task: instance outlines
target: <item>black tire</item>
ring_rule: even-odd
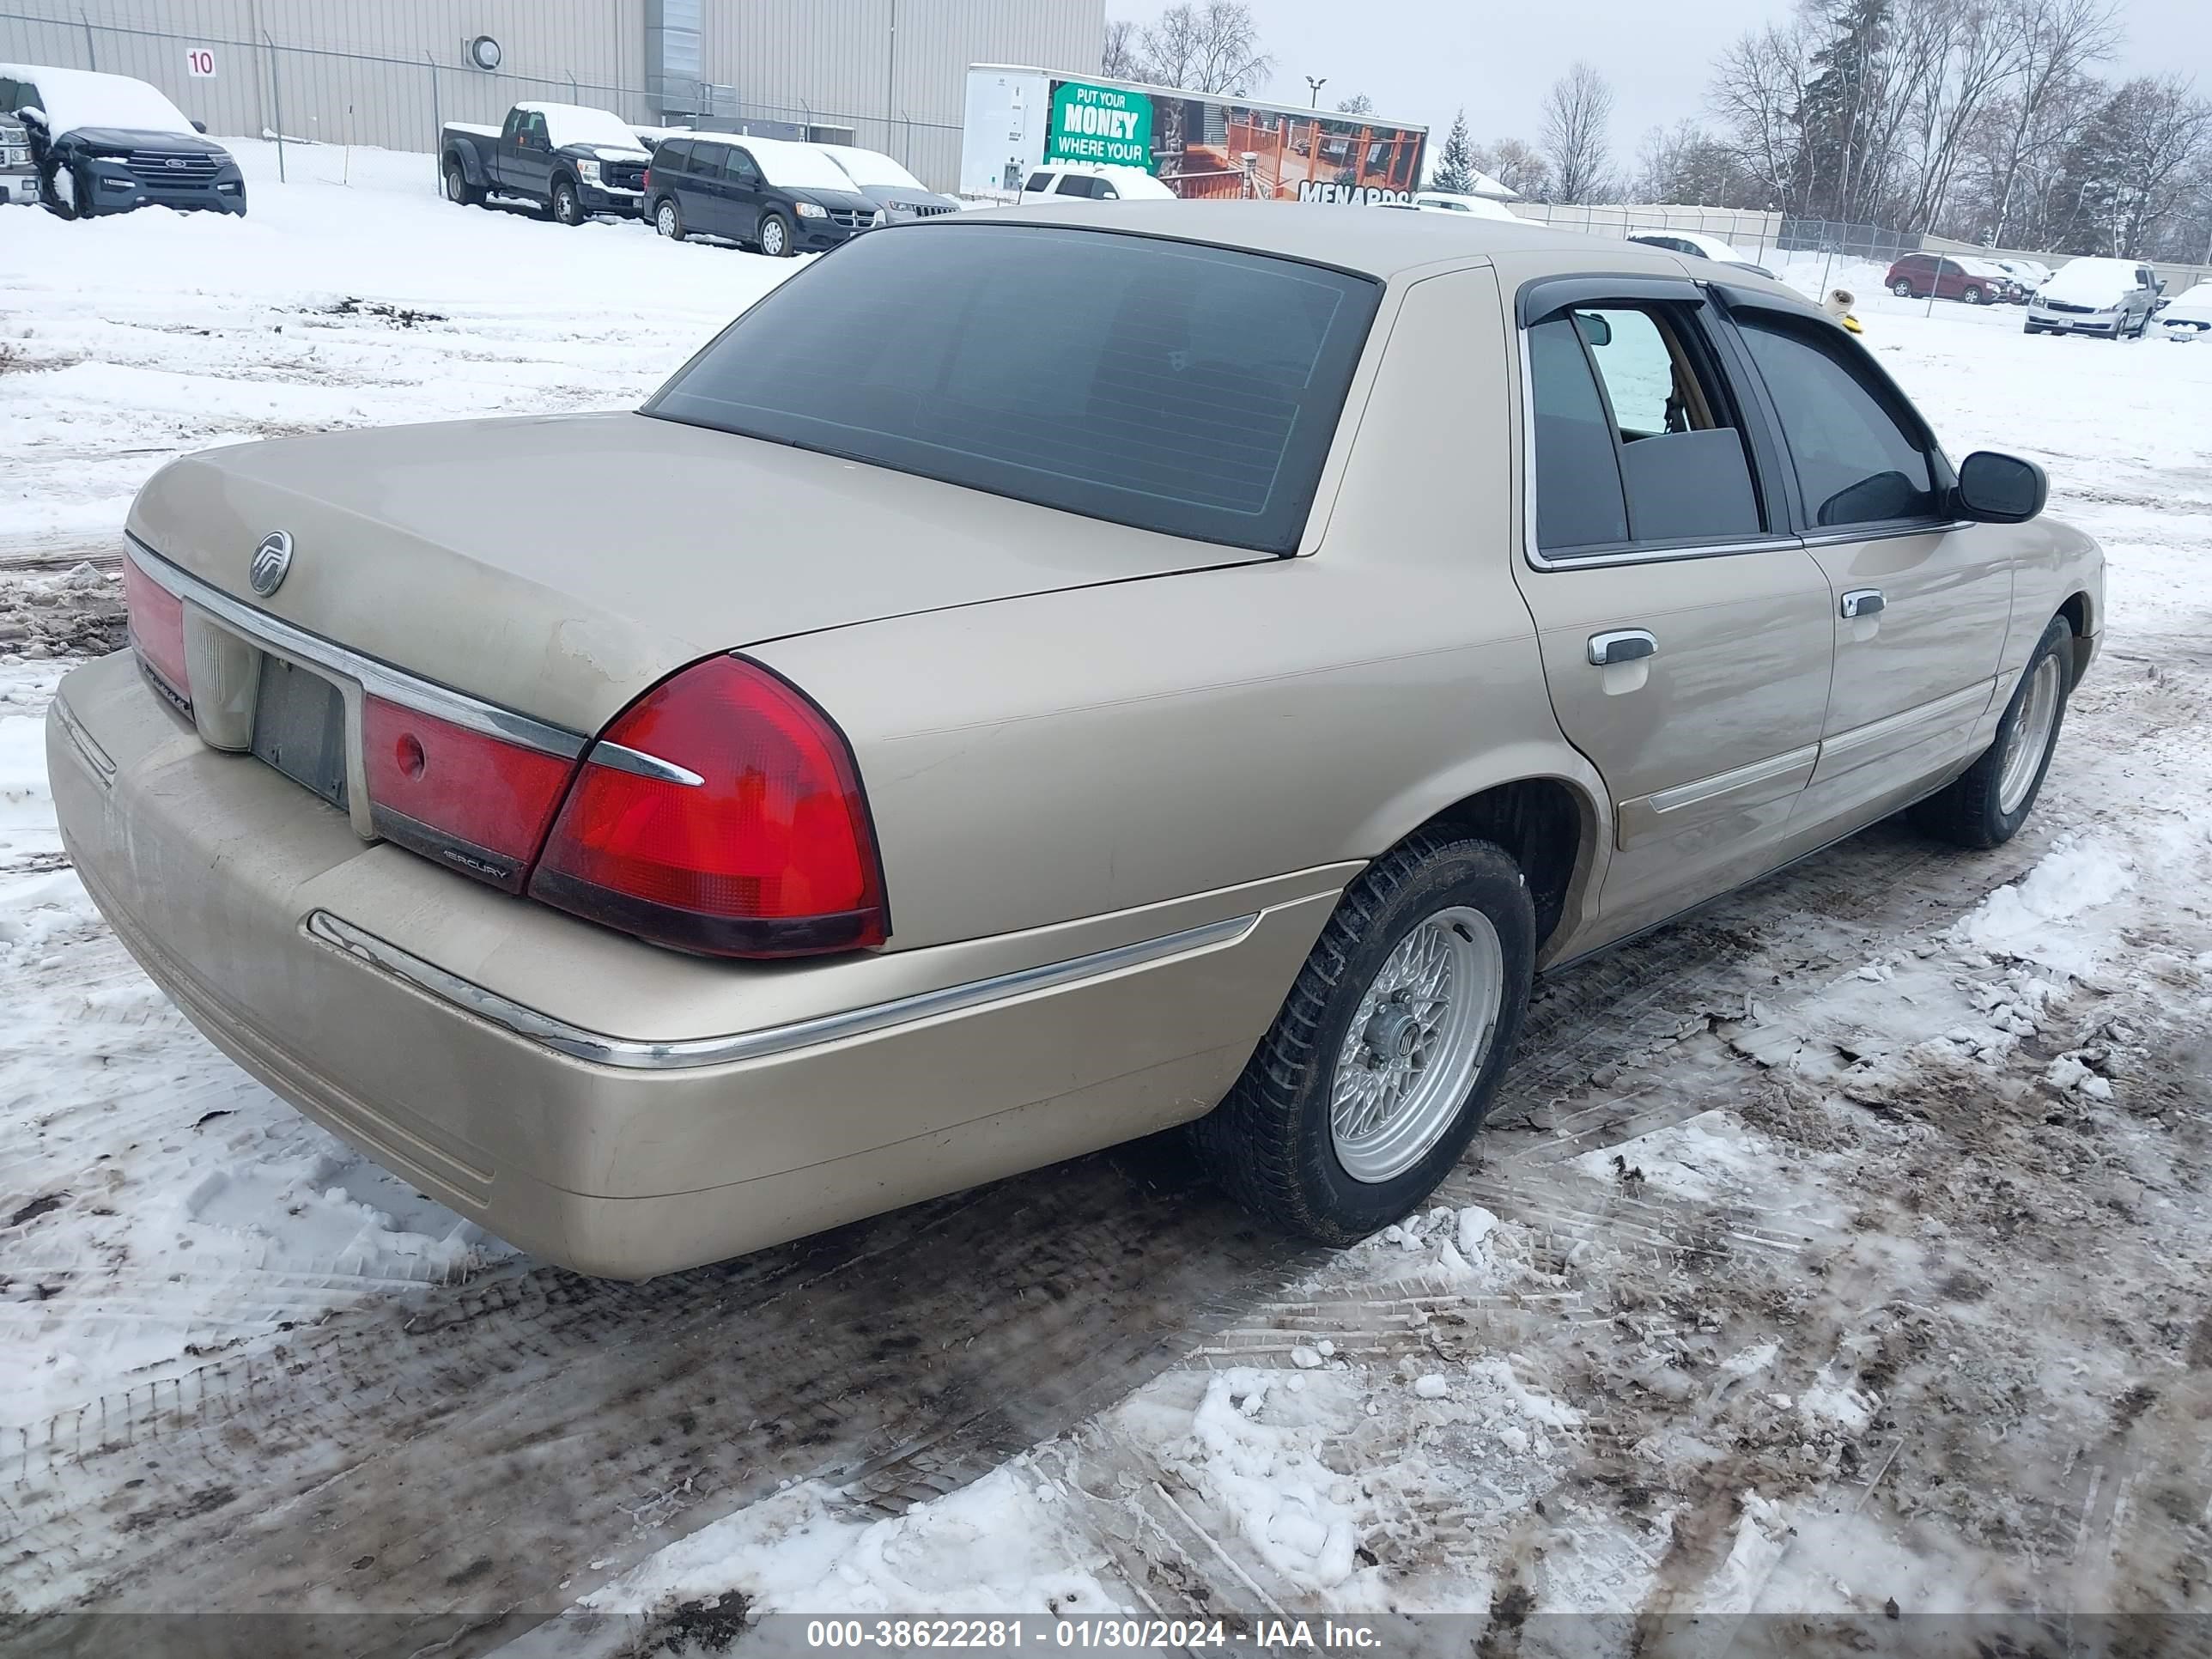
[[[1891,284],[1891,290],[1897,297],[1910,298],[1914,296],[1910,281],[1901,279]]]
[[[2057,616],[2047,626],[2023,671],[1989,748],[1957,781],[1912,809],[1912,823],[1924,832],[1968,848],[1988,849],[2008,842],[2024,824],[2033,808],[2060,736],[2073,674],[2073,632],[2066,618]],[[2039,664],[2052,657],[2057,658],[2057,705],[2039,759],[2026,792],[2008,812],[2002,804],[1999,784],[2009,738],[2024,716]]]
[[[458,206],[481,206],[484,198],[483,191],[468,181],[465,169],[458,158],[448,158],[444,169],[445,188],[447,199]]]
[[[1982,289],[1976,286],[1968,286],[1962,292],[1960,296],[1964,302],[1974,306],[1978,306],[1984,303],[1984,294]]]
[[[791,222],[779,211],[771,210],[762,217],[757,229],[757,246],[763,254],[775,258],[792,257],[797,252]]]
[[[587,216],[582,207],[579,190],[573,181],[562,178],[554,184],[549,207],[550,215],[556,222],[572,228],[580,226]]]
[[[670,240],[678,241],[684,240],[686,233],[678,205],[673,198],[661,198],[654,204],[651,218],[657,234]]]
[[[1537,940],[1533,905],[1523,876],[1511,858],[1493,842],[1422,833],[1376,862],[1346,891],[1305,962],[1282,1009],[1225,1099],[1190,1131],[1197,1156],[1218,1183],[1248,1208],[1285,1230],[1332,1245],[1350,1244],[1402,1218],[1425,1199],[1455,1164],[1480,1126],[1510,1056],[1528,1002]],[[1364,994],[1394,951],[1423,921],[1454,906],[1480,911],[1497,932],[1503,971],[1502,994],[1486,1049],[1455,1116],[1419,1160],[1391,1179],[1356,1181],[1340,1164],[1331,1131],[1332,1092],[1339,1055]]]
[[[2028,335],[2039,334],[2045,331],[2031,320],[2024,323],[2023,332]]]

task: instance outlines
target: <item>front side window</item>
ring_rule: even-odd
[[[1284,258],[1105,231],[937,222],[855,239],[761,299],[645,406],[646,414],[816,450],[1139,528],[1278,554],[1295,552],[1382,289],[1370,279]]]
[[[1829,341],[1813,325],[1774,313],[1753,310],[1738,318],[1743,339],[1769,389],[1797,476],[1807,514],[1814,526],[1838,527],[1932,518],[1939,509],[1931,459],[1893,393],[1869,365],[1852,361],[1860,349],[1845,340]]]
[[[1741,428],[1688,310],[1656,305],[1581,307],[1549,317],[1529,330],[1538,544],[1546,553],[1570,556],[1638,544],[1661,546],[1736,541],[1761,535],[1765,528]]]
[[[733,146],[726,150],[724,159],[724,175],[728,180],[743,185],[749,185],[757,181],[759,176],[756,165],[748,153]]]

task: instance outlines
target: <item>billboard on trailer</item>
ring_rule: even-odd
[[[1425,125],[1261,102],[1232,94],[1207,94],[1018,66],[976,64],[969,70],[960,193],[975,198],[1010,199],[1033,170],[1054,162],[1137,168],[1150,173],[1186,199],[1230,198],[1357,204],[1411,200],[1421,180],[1427,134]]]

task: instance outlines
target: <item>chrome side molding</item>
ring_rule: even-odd
[[[1250,933],[1261,919],[1258,912],[1229,918],[1071,958],[799,1021],[723,1036],[665,1042],[614,1037],[544,1014],[441,969],[326,911],[317,909],[302,924],[307,935],[512,1033],[578,1060],[620,1069],[656,1071],[690,1069],[763,1058],[1066,986],[1237,942]]]

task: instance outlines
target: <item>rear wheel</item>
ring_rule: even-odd
[[[483,191],[469,183],[465,170],[458,159],[448,159],[444,171],[445,190],[447,199],[456,204],[466,206],[482,204]]]
[[[678,205],[672,198],[662,198],[654,208],[653,219],[655,229],[659,236],[679,241],[684,239],[685,231]]]
[[[551,215],[556,222],[573,228],[581,223],[585,216],[577,187],[572,181],[563,179],[555,184],[550,203]]]
[[[1434,1191],[1480,1126],[1510,1057],[1528,1001],[1536,942],[1534,908],[1521,870],[1495,843],[1419,834],[1373,865],[1345,894],[1303,967],[1285,1005],[1224,1102],[1192,1129],[1199,1155],[1218,1182],[1248,1207],[1284,1228],[1331,1244],[1348,1244],[1401,1218]]]
[[[2053,617],[2033,653],[1988,750],[1958,780],[1913,810],[1914,822],[1929,833],[1967,848],[1990,848],[2010,840],[2027,820],[2055,750],[2070,688],[2072,630],[2065,617]]]
[[[795,252],[790,224],[780,212],[772,211],[763,217],[757,232],[757,245],[762,253],[773,258],[788,257]]]

